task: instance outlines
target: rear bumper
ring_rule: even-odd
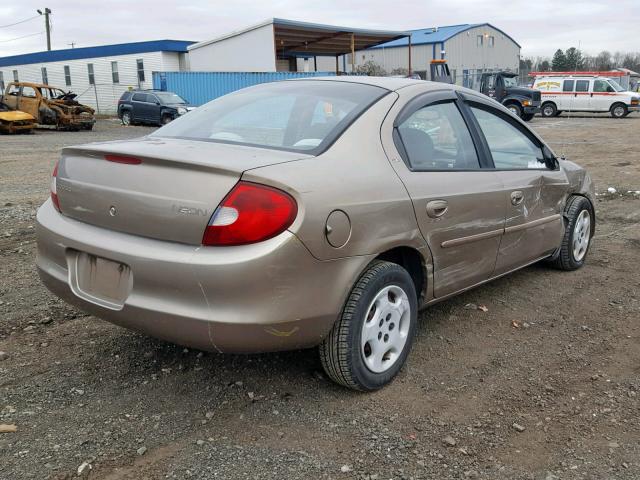
[[[330,261],[320,261],[314,258],[294,235],[287,232],[260,244],[239,247],[205,248],[155,240],[108,230],[79,222],[59,214],[48,200],[39,210],[37,216],[38,253],[36,263],[42,282],[54,293],[66,301],[98,317],[124,327],[179,344],[210,351],[245,353],[295,349],[316,346],[325,337],[337,318],[351,287],[371,257],[352,257]],[[132,278],[130,291],[119,308],[108,308],[77,295],[71,287],[71,270],[78,252],[84,252],[130,266]]]

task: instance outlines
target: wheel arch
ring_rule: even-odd
[[[428,277],[427,260],[419,250],[413,247],[407,246],[397,246],[379,254],[371,261],[378,260],[382,260],[397,264],[404,268],[408,272],[412,279],[415,287],[418,301],[418,305],[424,300],[426,293],[428,282]]]

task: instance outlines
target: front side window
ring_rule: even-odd
[[[144,64],[143,59],[138,59],[136,60],[137,68],[137,72],[138,82],[142,83],[143,82],[145,81]]]
[[[511,77],[503,76],[504,85],[506,88],[517,87],[517,84],[518,82],[516,77]]]
[[[71,80],[71,75],[70,68],[68,65],[64,67],[65,84],[66,86],[70,86],[72,85]]]
[[[611,93],[615,92],[615,91],[611,85],[606,81],[602,80],[595,80],[594,83],[593,91],[596,93]]]
[[[18,70],[13,70],[13,76],[14,82],[19,82],[19,79]]]
[[[34,88],[29,86],[23,86],[22,89],[22,97],[32,98],[36,98],[36,92]]]
[[[564,80],[563,85],[563,91],[566,92],[572,92],[574,89],[574,80]]]
[[[46,85],[48,84],[48,76],[46,67],[42,67],[41,69],[42,83]]]
[[[112,81],[115,85],[119,83],[119,79],[118,62],[116,61],[112,61],[111,64],[112,77]]]
[[[17,85],[13,84],[9,86],[8,95],[17,96],[18,96],[20,91],[20,87]]]
[[[95,85],[95,81],[94,66],[93,64],[87,64],[88,78],[89,84],[91,85]]]
[[[493,160],[495,168],[503,170],[538,169],[545,168],[544,156],[541,148],[519,129],[514,125],[500,116],[477,107],[471,107],[489,147]]]
[[[161,128],[152,135],[163,137],[174,137],[225,143],[233,143],[270,148],[317,153],[334,140],[352,121],[389,91],[375,86],[343,82],[303,80],[268,83],[244,89],[218,98]]]
[[[613,79],[609,79],[608,81],[609,83],[616,92],[622,92],[626,90],[617,82],[617,81]]]
[[[576,81],[575,90],[577,92],[588,92],[589,90],[589,80],[578,80]]]
[[[454,102],[447,102],[430,105],[417,110],[398,126],[398,132],[406,153],[407,160],[412,170],[467,170],[480,168],[478,157],[471,136],[462,116]]]

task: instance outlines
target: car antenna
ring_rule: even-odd
[[[566,155],[565,150],[567,145],[566,132],[563,136],[561,152],[561,159],[566,160]],[[575,58],[575,63],[573,71],[577,73],[578,67],[578,58],[579,60],[578,54],[582,52],[580,51],[581,45],[581,40],[578,40],[578,46]],[[572,98],[567,118],[568,120],[571,118],[571,114],[572,110],[571,107],[573,104],[573,99],[576,96],[572,97]],[[575,89],[575,83],[574,85],[574,91]]]

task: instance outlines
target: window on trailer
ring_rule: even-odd
[[[66,65],[64,67],[65,84],[66,86],[70,86],[72,85],[71,80],[70,66]]]
[[[43,84],[48,85],[48,78],[47,71],[46,67],[41,67],[41,71],[42,81]]]
[[[13,76],[14,82],[18,82],[19,80],[18,70],[13,70]]]
[[[4,92],[5,89],[4,76],[3,72],[0,71],[0,92]]]
[[[112,61],[111,63],[112,77],[112,81],[114,84],[118,84],[119,82],[118,62],[116,61]]]
[[[95,85],[95,81],[94,66],[93,64],[87,64],[88,78],[89,84],[91,85]]]
[[[494,36],[490,36],[488,40],[488,46],[490,47],[494,47],[495,43],[495,38]]]
[[[137,68],[137,72],[138,82],[140,83],[145,82],[145,78],[144,65],[143,59],[138,59],[136,60]]]
[[[477,35],[477,46],[482,46],[483,44],[483,35]]]

